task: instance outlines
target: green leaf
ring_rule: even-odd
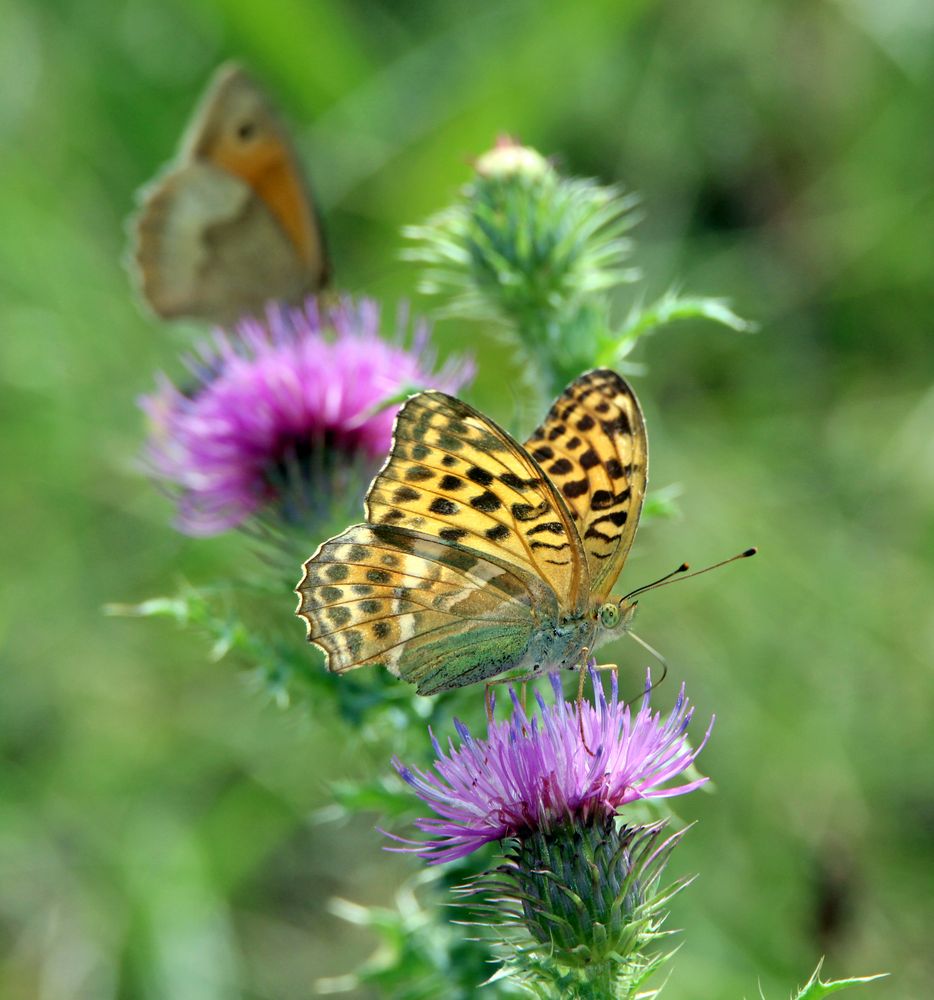
[[[183,625],[187,623],[190,618],[190,607],[189,602],[183,595],[174,597],[158,597],[146,600],[137,604],[107,603],[103,607],[103,613],[108,616],[115,617],[168,617]]]
[[[655,519],[669,519],[681,516],[681,511],[678,500],[682,493],[682,487],[678,484],[669,484],[668,486],[652,491],[646,496],[641,516],[642,523]]]
[[[702,319],[714,322],[738,332],[751,333],[757,330],[757,324],[738,315],[723,298],[683,296],[674,291],[670,291],[650,306],[635,306],[631,311],[622,328],[612,341],[604,343],[598,363],[602,365],[612,365],[628,354],[639,339],[663,326],[679,320]]]
[[[802,990],[795,995],[794,1000],[818,1000],[830,994],[851,986],[867,983],[886,977],[888,974],[879,974],[866,977],[858,977],[835,981],[823,982],[819,977],[823,963],[822,958],[812,976]]]

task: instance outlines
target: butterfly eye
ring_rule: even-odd
[[[602,605],[598,613],[600,623],[604,628],[611,629],[617,627],[620,621],[621,617],[619,606],[614,603],[607,603]]]

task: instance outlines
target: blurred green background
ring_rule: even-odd
[[[920,0],[593,2],[578,4],[141,0],[0,0],[0,361],[3,467],[2,690],[0,704],[0,996],[14,998],[297,998],[311,996],[316,978],[348,972],[375,941],[328,913],[330,897],[385,904],[417,863],[383,853],[371,814],[344,825],[319,821],[330,781],[388,770],[341,721],[272,706],[231,663],[209,663],[205,641],[164,622],[103,618],[104,602],[137,600],[230,573],[250,558],[241,539],[187,540],[168,527],[170,507],[134,467],[144,428],[134,402],[160,367],[175,372],[186,336],[142,315],[120,264],[133,193],[170,155],[201,86],[224,57],[244,59],[287,110],[320,200],[340,286],[393,300],[412,293],[416,272],[398,260],[399,228],[445,205],[469,175],[468,161],[506,129],[559,160],[565,169],[639,190],[646,217],[636,232],[649,298],[677,282],[689,292],[726,295],[762,328],[752,336],[694,323],[663,331],[639,349],[656,487],[682,484],[681,519],[655,522],[640,534],[623,582],[636,586],[687,558],[697,564],[758,543],[759,559],[643,600],[639,632],[663,650],[704,716],[719,717],[702,765],[717,791],[679,804],[684,819],[698,819],[671,867],[701,876],[676,902],[671,925],[685,929],[666,997],[786,997],[826,953],[828,974],[896,973],[864,995],[907,998],[930,996],[934,803],[931,736],[934,633],[934,183],[934,7]],[[471,399],[506,420],[516,380],[476,327],[440,325],[443,347],[473,346],[481,367]],[[612,652],[637,668],[643,659],[630,644]],[[675,696],[671,682],[657,694],[660,707]]]

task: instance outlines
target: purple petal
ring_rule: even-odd
[[[664,798],[687,793],[709,780],[703,777],[680,785],[663,787],[692,764],[710,736],[713,719],[699,747],[691,748],[684,733],[693,712],[681,687],[672,711],[664,720],[650,709],[647,690],[634,719],[629,706],[620,702],[615,674],[608,699],[596,671],[591,672],[594,700],[584,700],[580,706],[565,700],[556,674],[550,677],[555,696],[552,705],[536,693],[537,712],[530,720],[513,690],[513,712],[510,720],[489,723],[486,740],[473,737],[462,723],[454,723],[462,743],[450,742],[448,754],[438,753],[434,777],[394,762],[397,769],[437,816],[417,820],[415,826],[429,838],[395,850],[411,850],[433,864],[465,855],[487,843],[571,819],[613,814],[625,804],[641,799]],[[587,738],[581,742],[581,725]]]
[[[139,401],[152,427],[144,459],[150,472],[169,486],[177,498],[177,525],[189,535],[212,535],[230,529],[269,506],[281,508],[287,497],[281,481],[291,466],[308,478],[315,461],[302,457],[317,455],[321,466],[345,469],[358,461],[371,473],[390,447],[395,407],[360,417],[407,386],[433,386],[454,393],[472,376],[472,364],[453,362],[436,372],[427,345],[427,327],[419,326],[411,348],[403,347],[401,333],[394,343],[379,335],[380,317],[376,302],[344,300],[332,309],[322,309],[313,299],[302,309],[269,308],[265,320],[244,320],[233,335],[215,329],[184,361],[196,385],[183,391],[161,375],[152,394]],[[307,486],[313,491],[340,490],[334,483],[313,479]]]

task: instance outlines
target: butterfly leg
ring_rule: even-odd
[[[492,722],[495,700],[492,689],[495,685],[520,683],[520,705],[525,712],[527,699],[527,683],[529,679],[537,676],[537,671],[528,671],[517,675],[496,677],[485,682],[485,705],[488,722]]]
[[[579,681],[576,702],[581,742],[586,752],[591,756],[596,756],[590,748],[587,743],[584,730],[583,711],[583,699],[586,676],[586,666],[589,654],[589,648],[583,647],[581,654],[581,662],[578,667]]]

